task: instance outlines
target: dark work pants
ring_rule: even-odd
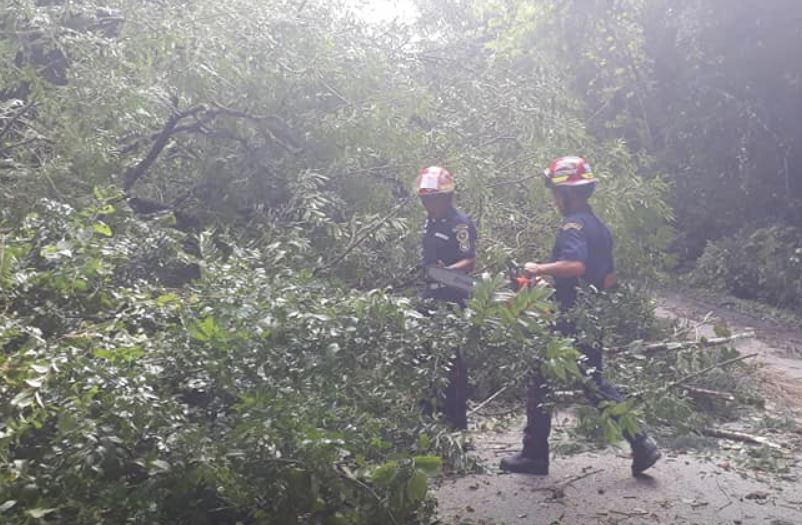
[[[467,367],[460,351],[458,351],[451,363],[451,368],[449,372],[449,383],[445,391],[445,395],[443,411],[446,420],[449,425],[458,429],[467,429],[468,374]]]
[[[467,404],[469,387],[467,366],[460,350],[458,350],[451,362],[448,377],[449,381],[441,401],[441,405],[435,408],[442,411],[447,423],[452,427],[458,429],[467,429]],[[424,292],[423,299],[434,299],[455,304],[460,308],[464,308],[464,298],[460,295],[456,295],[450,290],[440,290],[433,292]],[[423,401],[423,413],[430,416],[434,409],[428,401]],[[424,308],[418,310],[425,315],[432,315],[430,311]],[[449,293],[451,295],[440,295]]]
[[[451,362],[448,377],[448,384],[443,395],[433,404],[428,400],[421,401],[421,407],[424,414],[428,416],[432,415],[435,409],[442,412],[448,425],[456,429],[467,429],[468,376],[467,366],[459,350],[456,354]]]
[[[546,381],[538,368],[527,391],[527,420],[524,432],[524,454],[534,457],[548,459],[548,439],[551,428],[551,411],[548,405],[548,396],[550,392]],[[604,380],[602,372],[602,350],[588,345],[579,344],[576,348],[587,357],[583,369],[588,370],[593,369],[589,380],[583,387],[584,393],[591,403],[597,407],[604,401],[619,403],[626,399],[615,387]],[[642,439],[643,434],[632,436],[624,432],[624,437],[631,443]],[[564,335],[569,336],[574,333],[571,326],[562,326],[559,331]]]

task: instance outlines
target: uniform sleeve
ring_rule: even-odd
[[[461,259],[474,258],[476,253],[477,230],[471,220],[467,220],[467,221],[456,224],[454,230],[459,255]]]
[[[554,258],[555,261],[578,261],[586,264],[588,262],[589,252],[586,234],[583,230],[583,226],[579,223],[567,223],[562,226],[557,235]]]

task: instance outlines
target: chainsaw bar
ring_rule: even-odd
[[[427,276],[433,280],[448,287],[458,289],[470,293],[473,289],[476,283],[475,279],[465,273],[434,266],[428,266],[426,272]]]

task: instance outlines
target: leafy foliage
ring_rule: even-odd
[[[795,20],[800,16],[800,4],[791,0],[729,2],[725,0],[653,1],[623,0],[614,2],[594,1],[543,2],[551,5],[555,15],[542,21],[539,29],[531,30],[533,39],[550,34],[581,34],[582,38],[563,38],[549,44],[563,57],[568,76],[584,103],[584,120],[596,137],[624,137],[631,151],[651,157],[647,179],[652,171],[663,172],[672,183],[674,208],[679,236],[673,247],[681,261],[696,260],[708,241],[736,234],[740,230],[775,223],[798,224],[802,186],[794,173],[802,158],[798,100],[801,94],[800,70],[781,58],[788,49],[798,49],[802,42]]]
[[[733,236],[709,244],[700,258],[693,277],[698,283],[716,289],[728,292],[745,299],[756,299],[773,305],[798,309],[802,306],[802,248],[802,232],[796,227],[773,226],[751,230],[744,230]]]
[[[21,226],[4,237],[2,342],[0,451],[5,502],[4,519],[22,523],[27,515],[69,524],[132,520],[156,523],[289,523],[321,520],[326,523],[425,522],[433,507],[427,496],[427,475],[440,470],[442,457],[453,457],[447,431],[420,414],[419,402],[440,397],[453,351],[461,346],[483,382],[499,381],[492,371],[507,363],[527,363],[537,359],[538,348],[546,347],[557,375],[576,358],[571,347],[553,338],[546,317],[548,291],[538,290],[518,296],[508,306],[494,297],[500,282],[485,283],[464,313],[443,311],[431,317],[422,316],[410,301],[378,291],[360,293],[326,285],[293,269],[279,243],[256,250],[230,246],[225,253],[201,236],[203,278],[184,288],[165,288],[156,276],[138,274],[141,257],[168,264],[180,258],[182,240],[104,203],[82,213],[46,200]]]
[[[695,257],[705,243],[762,219],[767,209],[792,224],[798,217],[799,187],[791,172],[799,159],[798,122],[786,102],[799,99],[798,74],[770,58],[798,42],[798,32],[786,30],[797,3],[726,2],[418,0],[419,20],[368,25],[343,0],[143,2],[139,0],[19,0],[0,13],[0,358],[2,519],[12,522],[281,523],[425,523],[433,512],[426,475],[465,464],[459,440],[419,412],[419,401],[441,396],[451,355],[460,347],[468,359],[475,396],[488,395],[539,365],[559,389],[581,381],[575,349],[551,332],[552,308],[545,288],[509,297],[497,277],[482,284],[464,312],[444,308],[424,317],[411,295],[423,212],[409,194],[416,169],[431,164],[447,164],[457,175],[459,204],[477,221],[480,233],[479,267],[493,276],[511,260],[546,260],[557,218],[538,176],[544,164],[557,155],[579,153],[590,160],[601,182],[592,204],[615,234],[617,267],[623,278],[652,279],[670,260],[665,250],[679,231],[679,258]],[[748,226],[740,236],[710,244],[700,263],[700,280],[776,304],[799,306],[799,231]],[[591,298],[578,313],[585,338],[619,348],[654,335],[652,306],[639,288]],[[730,353],[687,351],[665,354],[651,367],[636,357],[624,357],[609,369],[621,382],[649,387],[693,373]],[[690,398],[680,389],[644,397],[651,422],[700,423]],[[633,425],[638,405],[607,405],[596,425],[610,438]],[[740,389],[740,373],[712,376],[713,383]],[[733,47],[731,34],[749,36]]]

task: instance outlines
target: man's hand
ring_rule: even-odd
[[[550,263],[540,264],[529,262],[524,265],[524,272],[530,277],[536,275],[540,277],[547,275],[558,278],[569,278],[580,277],[584,275],[586,270],[585,264],[580,261],[558,261]]]
[[[540,268],[541,265],[532,262],[528,262],[524,264],[523,270],[527,277],[532,277],[537,275],[541,273]]]
[[[462,272],[467,274],[472,272],[474,268],[475,260],[474,258],[467,258],[459,261],[451,265],[446,267],[448,269]]]

